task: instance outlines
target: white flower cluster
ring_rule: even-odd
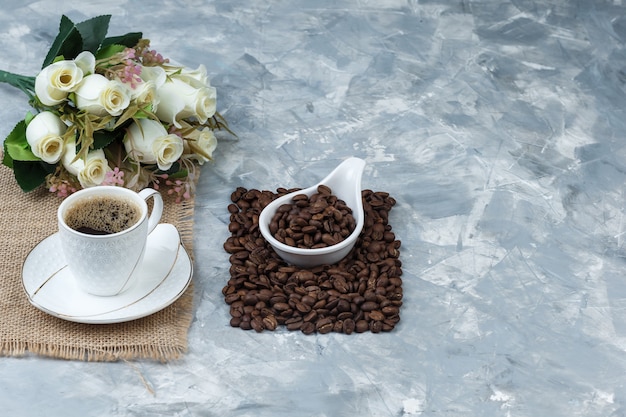
[[[64,117],[64,106],[69,106],[75,112],[98,118],[112,117],[111,130],[117,118],[126,112],[134,104],[138,114],[147,107],[150,114],[157,117],[148,117],[144,111],[140,116],[131,115],[132,123],[126,126],[122,142],[127,156],[137,166],[155,166],[162,171],[167,171],[182,157],[202,164],[210,159],[217,144],[215,136],[210,128],[203,126],[216,112],[216,89],[209,84],[206,69],[201,65],[196,71],[180,66],[167,65],[133,66],[138,78],[132,83],[110,74],[104,75],[97,71],[95,56],[89,52],[83,52],[74,59],[57,61],[44,68],[35,78],[35,94],[44,107],[27,125],[26,138],[34,155],[49,164],[61,163],[65,170],[77,178],[82,188],[102,184],[108,172],[115,168],[102,149],[90,149],[88,153],[77,153],[76,135],[66,135],[73,122]],[[137,183],[140,177],[145,176],[140,167],[133,172],[134,178],[129,183]]]

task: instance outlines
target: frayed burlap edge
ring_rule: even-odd
[[[4,341],[0,347],[0,356],[22,357],[31,354],[59,359],[95,362],[104,362],[127,361],[141,359],[155,360],[163,363],[178,359],[187,352],[188,347],[186,337],[178,339],[179,344],[168,346],[163,346],[152,344],[147,344],[120,346],[113,346],[101,348],[82,346],[70,346],[56,343],[44,342]],[[178,332],[187,334],[189,326],[183,322],[192,322],[193,290],[193,283],[178,301],[183,304],[186,311],[180,313],[180,323]]]

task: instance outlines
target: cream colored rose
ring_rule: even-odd
[[[200,129],[194,130],[185,137],[185,146],[184,155],[187,155],[191,159],[196,159],[201,166],[206,162],[212,160],[213,153],[217,146],[217,140],[213,131],[207,128],[208,129]]]
[[[150,119],[142,119],[130,125],[124,139],[124,144],[126,151],[131,158],[141,163],[148,164],[157,164],[159,169],[165,171],[171,168],[172,164],[180,158],[184,150],[183,139],[176,135],[168,133],[164,127],[160,122]]]
[[[157,91],[166,81],[167,75],[165,71],[162,67],[154,66],[144,66],[142,68],[140,76],[143,82],[133,91],[133,97],[139,104],[151,102],[152,106],[152,111],[156,113],[160,100]]]
[[[144,81],[153,81],[156,87],[159,88],[165,83],[167,78],[167,74],[165,70],[161,67],[157,66],[143,66],[141,70],[140,78]]]
[[[117,80],[110,80],[99,74],[92,74],[85,77],[75,92],[76,96],[76,106],[80,109],[99,116],[105,116],[108,114],[112,116],[120,116],[130,103],[131,98],[131,94],[128,88],[121,82]]]
[[[131,90],[131,99],[135,100],[135,102],[143,108],[146,104],[151,104],[153,113],[158,108],[159,100],[159,96],[158,98],[155,82],[151,80],[140,82],[135,88]]]
[[[44,68],[35,78],[35,93],[41,102],[47,106],[53,106],[59,104],[67,99],[68,94],[76,88],[83,78],[83,71],[78,67],[74,61],[63,60],[52,64]]]
[[[66,100],[69,93],[74,91],[82,81],[84,77],[95,71],[95,57],[90,51],[83,51],[73,60],[66,60],[58,61],[46,67],[36,76],[35,83],[35,92],[40,101],[47,106],[54,106]]]
[[[73,141],[66,144],[62,159],[62,164],[68,172],[77,177],[82,187],[86,188],[99,185],[104,181],[107,172],[111,170],[103,150],[101,149],[95,150],[91,150],[84,159],[78,159],[74,161],[76,154],[76,143]]]
[[[62,136],[66,132],[67,127],[55,113],[45,111],[38,114],[31,120],[26,129],[26,135],[27,141],[31,148],[33,154],[47,163],[52,164],[56,164],[60,159],[63,153],[64,143]]]
[[[82,70],[84,76],[95,73],[95,67],[96,61],[95,57],[91,52],[87,51],[82,51],[74,60],[75,64]]]
[[[168,67],[167,73],[170,77],[179,79],[192,85],[195,82],[199,82],[201,86],[210,86],[206,68],[202,63],[198,68],[194,70],[184,67]]]
[[[197,119],[200,123],[204,123],[215,114],[216,108],[216,89],[209,86],[202,85],[198,82],[188,83],[178,78],[170,77],[157,91],[160,102],[156,114],[164,122],[173,124],[177,127],[181,127],[179,121],[186,118],[193,117]]]

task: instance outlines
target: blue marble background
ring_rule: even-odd
[[[195,315],[189,334],[189,352],[181,360],[166,364],[146,362],[104,364],[60,361],[34,357],[0,359],[0,402],[5,415],[122,416],[529,416],[626,416],[626,219],[623,212],[626,189],[626,7],[621,0],[372,0],[266,1],[220,0],[21,1],[0,0],[0,68],[14,72],[35,74],[56,33],[61,13],[78,22],[102,13],[112,14],[111,35],[139,29],[161,53],[189,66],[206,65],[218,90],[218,107],[239,137],[221,136],[214,163],[204,166],[198,190],[195,233]],[[350,155],[366,159],[363,187],[390,192],[398,202],[389,218],[402,245],[404,303],[398,328],[387,334],[305,336],[285,331],[258,334],[230,328],[221,289],[228,278],[228,257],[221,248],[227,232],[229,194],[237,187],[268,189],[310,186]],[[25,98],[9,86],[0,84],[0,138],[5,136],[28,109]]]

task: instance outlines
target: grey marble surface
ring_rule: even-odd
[[[81,363],[33,357],[0,358],[0,407],[6,416],[516,416],[626,416],[626,219],[623,214],[626,189],[626,7],[621,0],[504,0],[255,1],[229,0],[3,1],[0,8],[0,65],[5,70],[34,75],[56,32],[61,12],[78,22],[101,13],[112,14],[111,35],[140,29],[156,50],[189,66],[206,65],[218,90],[218,107],[240,137],[221,139],[214,163],[204,166],[198,190],[195,230],[195,305],[187,355],[172,363]],[[389,220],[402,244],[404,303],[398,328],[387,334],[305,336],[285,331],[258,333],[233,329],[220,290],[228,278],[228,257],[221,247],[227,232],[229,194],[237,187],[268,189],[310,186],[350,155],[367,160],[362,187],[387,191],[398,200]],[[4,137],[29,108],[22,94],[0,84],[0,137]]]

